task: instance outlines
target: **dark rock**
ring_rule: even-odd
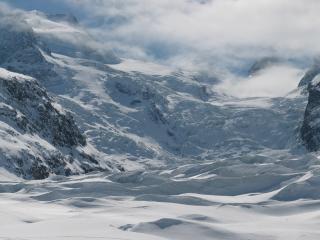
[[[308,87],[309,85],[316,76],[320,74],[320,65],[318,64],[314,64],[305,74],[301,80],[300,81],[298,86],[301,87]]]
[[[13,55],[18,52],[22,51],[26,49],[33,48],[36,41],[35,37],[31,28],[28,27],[26,23],[21,22],[19,25],[10,23],[10,19],[5,19],[1,18],[0,31],[0,64],[2,64],[6,61]]]
[[[0,18],[0,65],[7,69],[11,71],[20,73],[38,78],[48,78],[53,76],[57,76],[53,69],[53,65],[50,63],[48,63],[41,52],[40,48],[43,49],[42,51],[50,55],[50,50],[46,47],[44,43],[40,42],[35,35],[31,27],[22,21],[18,23],[9,18]]]
[[[151,103],[150,106],[150,116],[152,120],[153,121],[157,123],[159,123],[166,124],[167,122],[167,121],[164,114],[161,110],[157,104],[153,103]]]
[[[80,155],[81,156],[85,159],[89,160],[90,162],[95,164],[98,165],[99,165],[99,163],[94,157],[90,155],[85,153],[86,152],[81,152]]]
[[[253,75],[257,73],[262,70],[274,65],[280,62],[280,59],[276,57],[265,57],[255,62],[251,67],[248,72],[248,75]]]
[[[31,167],[30,171],[31,170],[32,177],[37,180],[45,179],[45,178],[49,177],[49,172],[47,168],[48,167],[46,167],[42,165],[39,165],[35,164]]]
[[[320,87],[318,83],[316,86],[310,86],[309,90],[309,94],[308,103],[305,112],[303,124],[300,133],[301,133],[301,137],[306,147],[309,151],[316,151],[320,150]]]
[[[8,93],[8,97],[2,100],[10,104],[14,104],[15,109],[18,109],[23,115],[18,120],[17,113],[13,114],[18,126],[24,131],[29,130],[32,132],[41,132],[41,135],[49,139],[55,146],[70,147],[79,145],[86,146],[86,139],[81,133],[74,120],[71,114],[68,113],[64,114],[55,109],[52,104],[53,102],[44,89],[40,87],[36,81],[21,81],[17,79],[8,80],[0,79],[0,84]]]
[[[86,145],[86,139],[79,129],[70,113],[65,113],[61,112],[54,107],[53,101],[44,88],[43,89],[35,79],[13,77],[10,79],[4,79],[0,78],[0,87],[1,91],[0,100],[2,104],[0,107],[0,120],[10,125],[21,134],[26,134],[37,135],[51,144],[57,147],[56,151],[49,152],[39,145],[39,151],[41,155],[36,155],[24,149],[20,149],[19,157],[15,158],[6,157],[8,162],[7,166],[12,169],[19,176],[25,178],[42,179],[47,177],[51,174],[69,175],[74,173],[66,166],[74,163],[74,159],[66,153],[69,151],[78,151],[73,147]],[[94,165],[95,169],[99,165],[97,160],[88,154],[83,153],[79,158],[87,161]],[[19,134],[13,131],[7,134],[14,136]],[[64,150],[63,153],[58,150],[61,146]],[[86,170],[92,170],[89,163]]]

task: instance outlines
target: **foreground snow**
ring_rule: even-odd
[[[196,194],[187,193],[171,195],[143,194],[150,192],[157,179],[142,191],[144,187],[133,183],[121,183],[117,177],[100,174],[57,179],[57,177],[43,181],[36,181],[20,182],[14,177],[1,170],[0,199],[0,239],[21,239],[25,240],[44,239],[121,239],[125,240],[134,239],[215,239],[219,240],[230,239],[262,240],[281,239],[285,240],[292,239],[314,240],[320,237],[319,223],[320,209],[320,200],[302,200],[287,202],[281,202],[270,199],[279,191],[256,194],[246,194],[235,196],[223,196]]]
[[[32,27],[26,33],[18,31],[8,32],[9,26],[3,27],[2,36],[9,33],[10,39],[3,38],[3,62],[0,74],[3,84],[0,93],[2,99],[0,125],[0,239],[166,239],[268,240],[279,239],[319,239],[320,160],[316,154],[307,153],[302,144],[300,132],[308,99],[301,89],[296,88],[304,70],[294,65],[266,65],[258,62],[249,74],[240,75],[183,71],[156,64],[127,59],[118,60],[111,52],[91,48],[92,39],[82,27],[62,21],[54,22],[39,12],[27,21]],[[92,171],[105,171],[97,174],[69,177],[56,176],[83,173]],[[31,119],[30,128],[36,130],[28,132],[23,127],[22,112],[25,120]],[[41,181],[20,180],[17,175],[26,179],[49,178]],[[317,117],[309,119],[312,126],[318,125]],[[50,47],[51,51],[44,49],[38,37]],[[79,46],[77,41],[72,41],[74,36],[86,44]],[[59,139],[59,146],[51,139]],[[27,52],[21,43],[26,43]]]

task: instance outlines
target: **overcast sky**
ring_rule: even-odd
[[[212,57],[218,55],[238,55],[234,57],[249,57],[259,55],[317,55],[320,51],[320,19],[319,15],[320,5],[320,0],[186,0],[62,0],[30,0],[26,1],[20,0],[9,0],[12,4],[30,9],[36,8],[47,11],[67,11],[79,16],[85,24],[90,25],[92,29],[102,41],[110,41],[117,48],[137,57],[150,57],[158,59],[191,58]]]
[[[112,42],[114,47],[133,57],[151,58],[155,60],[167,62],[184,68],[213,70],[215,72],[227,66],[228,70],[245,73],[252,62],[264,56],[275,56],[304,61],[308,57],[312,58],[320,53],[320,19],[319,15],[320,5],[320,0],[173,0],[68,0],[74,6],[78,6],[94,18],[87,18],[87,25],[96,26],[96,35],[100,35],[102,39],[107,39]],[[246,97],[251,96],[281,96],[295,88],[301,76],[301,71],[288,68],[279,68],[267,72],[259,77],[239,79],[238,77],[224,81],[221,87],[225,91],[235,95]],[[96,19],[101,19],[97,25]]]
[[[179,66],[186,68],[214,68],[218,69],[225,66],[234,71],[243,69],[243,65],[250,64],[256,59],[266,56],[279,56],[296,60],[310,58],[320,54],[320,19],[319,15],[320,5],[320,0],[45,0],[2,0],[15,6],[30,10],[35,8],[42,11],[53,12],[67,12],[72,13],[80,19],[82,24],[88,26],[92,34],[102,42],[106,43],[122,57],[128,57],[151,60]]]

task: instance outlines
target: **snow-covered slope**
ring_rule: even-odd
[[[29,178],[42,179],[47,177],[51,174],[60,174],[67,175],[100,169],[98,162],[90,154],[86,153],[86,137],[80,132],[71,115],[61,110],[48,94],[45,89],[41,88],[35,79],[21,74],[10,72],[0,67],[0,84],[1,88],[0,95],[1,102],[0,123],[1,138],[0,153],[0,166],[4,167],[18,176],[25,178]]]
[[[47,16],[38,12],[24,13],[22,22],[4,21],[0,26],[0,216],[6,216],[5,221],[0,217],[0,238],[13,238],[86,239],[94,238],[125,239],[284,239],[317,239],[320,235],[316,222],[320,193],[318,186],[320,173],[318,155],[307,150],[319,150],[319,133],[318,112],[319,98],[317,70],[306,71],[300,67],[271,58],[259,59],[249,68],[248,76],[218,75],[208,78],[203,74],[135,60],[118,58],[87,34],[75,20],[64,15]],[[272,92],[261,91],[257,86],[269,89],[280,88]],[[23,200],[28,208],[17,208]],[[247,86],[256,91],[247,92]],[[87,174],[96,170],[100,173]],[[29,180],[47,178],[41,181]],[[82,173],[87,175],[73,176]]]
[[[42,54],[42,51],[47,52],[47,54],[51,54],[50,52],[42,42],[38,40],[34,32],[30,26],[26,22],[19,18],[22,17],[17,17],[18,21],[13,21],[15,16],[6,16],[4,17],[0,15],[1,24],[0,25],[0,62],[1,66],[9,70],[14,72],[18,72],[23,74],[32,76],[36,78],[42,78],[51,77],[56,75],[52,69],[54,67],[45,60]]]
[[[220,177],[225,178],[225,171],[229,174],[229,170],[216,170],[219,165],[231,170],[231,177],[245,177],[249,180],[259,174],[258,178],[270,178],[262,188],[275,186],[270,179],[274,177],[277,184],[305,173],[296,171],[297,166],[291,160],[304,158],[305,149],[300,139],[300,129],[302,125],[307,98],[297,90],[287,95],[282,95],[282,88],[277,97],[245,97],[238,94],[226,95],[221,83],[229,80],[213,81],[199,77],[197,73],[179,70],[157,64],[124,59],[119,64],[110,64],[102,59],[83,55],[76,56],[68,51],[63,54],[53,52],[56,46],[45,38],[52,35],[61,40],[59,44],[81,48],[83,41],[76,43],[73,39],[77,36],[87,36],[84,30],[73,22],[50,18],[38,12],[23,14],[25,21],[9,28],[10,21],[1,24],[2,34],[0,44],[4,53],[9,48],[10,54],[2,54],[2,68],[36,77],[27,84],[20,84],[17,89],[29,87],[33,82],[40,90],[41,94],[33,99],[37,104],[47,101],[56,114],[50,121],[59,124],[44,135],[37,129],[37,134],[53,145],[72,149],[76,146],[88,145],[87,149],[79,153],[80,158],[85,156],[94,167],[78,164],[83,171],[112,168],[127,171],[139,169],[166,168],[179,172],[180,177],[196,178],[200,176],[208,176],[215,184]],[[289,71],[287,78],[293,79],[287,87],[289,91],[293,82],[297,85],[302,70],[291,66],[281,66],[281,74],[274,70],[278,61],[270,58],[255,62],[249,72],[255,72],[239,82],[229,81],[229,84],[239,85],[254,81],[267,81],[269,77],[282,78]],[[33,114],[26,117],[34,125],[39,125],[37,117]],[[66,136],[58,141],[53,133],[57,129]],[[243,193],[261,189],[254,187],[239,191]],[[18,105],[10,107],[27,115]],[[189,164],[187,168],[173,170],[182,164]],[[207,193],[220,192],[219,188],[214,188]],[[274,158],[275,154],[282,157],[281,162]],[[37,114],[41,115],[41,109],[34,107]],[[54,173],[66,174],[66,172],[52,171]],[[243,169],[253,168],[249,173]],[[305,171],[310,170],[306,164]],[[74,170],[70,173],[82,172]],[[307,162],[313,162],[311,157]],[[70,113],[63,114],[65,110]]]
[[[79,24],[77,24],[78,21],[73,15],[61,14],[45,15],[40,12],[34,11],[24,16],[25,20],[37,35],[40,40],[50,47],[51,51],[62,54],[74,57],[80,57],[84,58],[112,64],[118,63],[121,61],[106,45],[95,39]]]
[[[292,152],[303,151],[299,133],[306,101],[305,95],[295,94],[273,98],[241,98],[224,95],[222,88],[214,81],[205,80],[196,73],[178,70],[156,64],[123,59],[122,63],[111,65],[101,59],[93,58],[82,55],[76,57],[67,50],[63,55],[52,52],[56,46],[46,39],[46,36],[55,36],[68,46],[82,47],[82,40],[78,44],[68,38],[87,35],[77,24],[62,21],[54,22],[38,11],[24,15],[26,21],[14,28],[9,28],[6,24],[2,24],[3,31],[1,44],[4,50],[13,48],[12,53],[2,60],[2,66],[13,71],[33,76],[54,98],[57,103],[72,114],[81,131],[85,133],[89,145],[96,150],[97,165],[105,166],[112,158],[116,167],[122,170],[143,169],[162,166],[168,167],[190,163],[196,165],[214,161],[236,162],[251,156],[264,155],[265,152],[288,152]],[[274,74],[274,65],[264,64],[263,71],[255,71],[255,78],[249,77],[243,80],[244,87],[248,81],[266,80],[271,75],[282,79],[283,75]],[[291,77],[299,76],[300,69],[282,68],[282,71],[292,72]],[[279,167],[268,155],[263,161],[274,164],[274,169]],[[22,41],[25,46],[21,48],[14,48],[14,44],[23,45],[15,41]],[[239,162],[246,165],[246,159]]]

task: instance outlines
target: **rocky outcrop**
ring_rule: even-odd
[[[316,63],[308,70],[300,81],[299,83],[299,87],[308,87],[311,82],[313,81],[316,76],[320,74],[320,64],[318,63]]]
[[[22,51],[26,49],[33,48],[36,41],[35,37],[31,29],[25,24],[23,22],[19,24],[11,24],[9,19],[1,18],[0,31],[0,63],[4,63],[13,55],[18,52]]]
[[[308,103],[305,112],[303,124],[301,130],[301,137],[306,147],[309,151],[316,151],[320,150],[320,94],[320,84],[318,83],[316,84],[309,84],[309,88],[308,93],[309,91]]]
[[[253,75],[257,73],[262,70],[277,64],[278,63],[282,62],[281,61],[279,58],[275,57],[265,57],[261,59],[256,61],[250,68],[248,72],[248,75]]]
[[[25,23],[23,21],[18,24],[15,21],[14,25],[11,18],[0,18],[1,22],[0,27],[0,65],[5,68],[11,71],[20,73],[31,76],[37,78],[43,78],[41,79],[52,77],[57,75],[53,70],[53,65],[47,62],[45,58],[42,53],[42,51],[47,53],[49,55],[51,54],[47,47],[40,41],[36,38],[35,34],[32,29]]]
[[[313,62],[307,70],[304,75],[301,79],[298,86],[299,87],[307,91],[305,91],[306,94],[308,89],[315,85],[315,80],[320,73],[320,58],[318,57],[317,57],[313,59]]]
[[[54,58],[43,39],[26,23],[20,15],[1,16],[0,13],[0,166],[5,168],[19,176],[28,179],[44,179],[52,174],[61,175],[67,175],[85,173],[98,170],[109,170],[113,167],[106,163],[100,166],[99,152],[94,147],[88,146],[86,138],[77,125],[72,115],[61,106],[55,102],[53,98],[42,85],[47,85],[62,77],[56,73],[54,64],[47,59]],[[51,16],[57,21],[69,22],[73,20],[61,15]]]
[[[19,110],[19,118],[24,120],[18,122],[21,130],[32,133],[41,133],[42,136],[46,138],[56,146],[69,147],[80,145],[85,145],[86,143],[85,137],[81,134],[72,117],[71,114],[63,114],[56,109],[52,104],[52,100],[44,89],[40,87],[38,83],[34,80],[18,80],[17,78],[9,79],[0,79],[0,86],[4,91],[5,95],[1,97],[2,103],[9,104],[14,107],[16,114]]]
[[[44,89],[39,84],[35,79],[23,75],[10,72],[0,68],[0,140],[4,142],[0,145],[0,167],[4,167],[24,178],[42,179],[47,177],[51,174],[67,175],[98,170],[103,170],[100,166],[98,161],[90,153],[86,153],[83,147],[87,145],[86,138],[81,132],[70,113],[62,111]]]

